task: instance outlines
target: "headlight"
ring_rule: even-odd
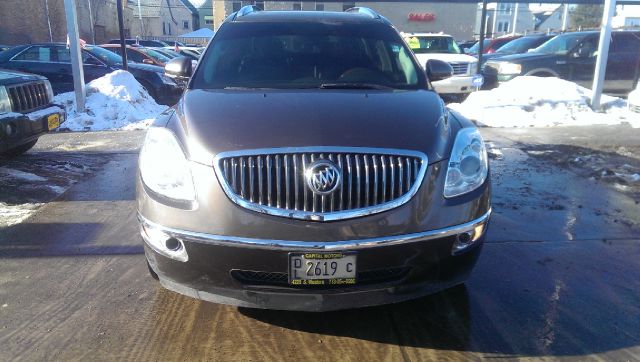
[[[520,74],[522,69],[521,64],[506,63],[500,63],[499,69],[499,73],[502,74],[509,74],[507,75]]]
[[[150,128],[147,134],[140,153],[139,163],[139,167],[142,180],[147,187],[153,191],[165,197],[176,200],[185,201],[191,201],[195,200],[195,192],[188,162],[181,147],[171,131],[164,128]]]
[[[46,80],[44,82],[48,97],[49,102],[52,102],[54,97],[54,94],[50,81]]]
[[[11,105],[9,97],[5,86],[0,86],[0,112],[11,112]]]
[[[468,70],[468,74],[471,75],[476,74],[477,72],[477,62],[470,62],[469,65]]]
[[[488,174],[488,161],[487,154],[484,142],[479,132],[476,128],[463,128],[457,134],[448,164],[448,168],[445,181],[444,196],[448,198],[458,196],[473,191],[482,185],[486,179]]]
[[[171,78],[163,74],[159,74],[161,79],[164,84],[173,86],[177,85],[175,81]]]

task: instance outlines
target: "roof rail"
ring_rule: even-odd
[[[367,7],[354,7],[346,10],[345,11],[345,12],[350,13],[355,13],[364,14],[370,16],[371,18],[378,19],[383,18],[380,14],[373,10]]]

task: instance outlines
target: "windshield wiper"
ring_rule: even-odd
[[[370,89],[383,90],[394,89],[391,87],[377,84],[365,83],[325,83],[318,86],[318,88],[323,89]]]

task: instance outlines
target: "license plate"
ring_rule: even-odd
[[[57,114],[51,114],[53,115],[49,115],[47,119],[48,123],[48,129],[51,130],[52,130],[59,127],[60,125],[60,116]]]
[[[351,285],[356,284],[356,253],[289,253],[289,283],[292,285]]]

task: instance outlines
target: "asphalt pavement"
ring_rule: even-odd
[[[640,215],[636,182],[621,174],[622,170],[632,176],[640,166],[640,131],[626,127],[545,129],[481,129],[490,146],[494,212],[487,240],[478,264],[466,286],[401,304],[319,314],[245,309],[194,300],[162,289],[147,273],[141,240],[137,234],[134,175],[142,132],[57,133],[43,137],[33,151],[15,160],[0,160],[0,203],[20,214],[0,214],[0,359],[45,360],[172,360],[203,359],[351,361],[374,360],[445,360],[536,357],[581,359],[640,360]]]

